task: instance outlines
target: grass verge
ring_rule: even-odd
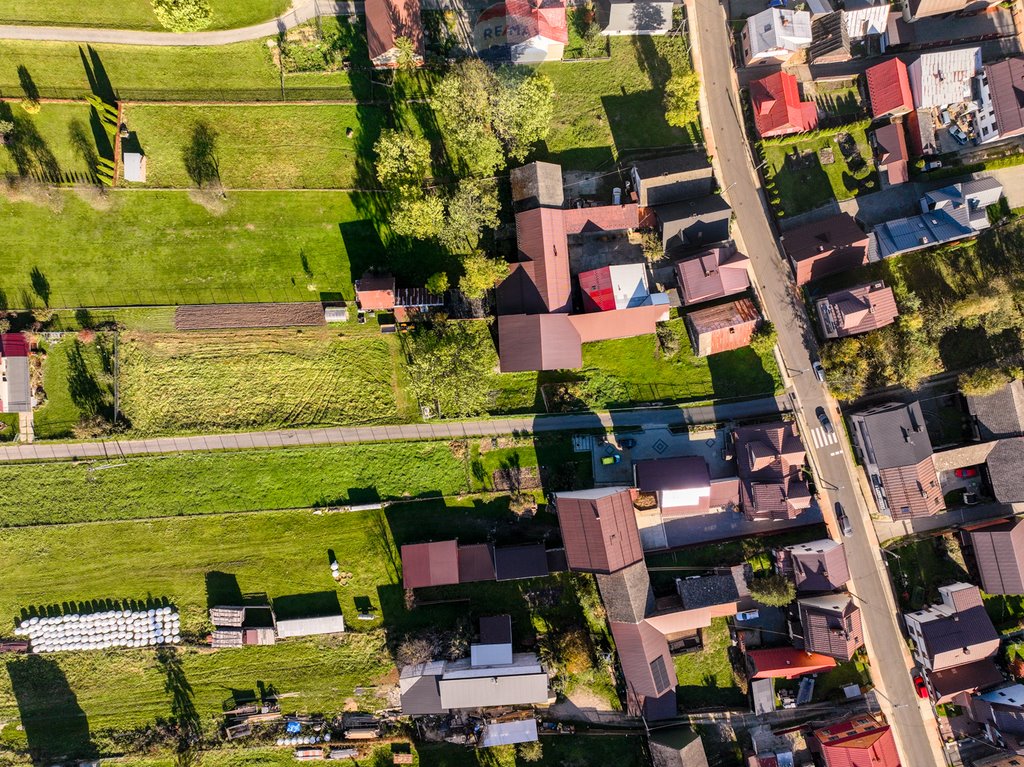
[[[674,660],[678,680],[677,697],[680,708],[691,709],[718,706],[738,708],[746,704],[746,696],[739,688],[734,680],[728,653],[730,642],[727,621],[723,618],[714,618],[709,628],[703,630],[704,648],[695,652],[675,656]]]

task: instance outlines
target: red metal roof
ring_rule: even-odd
[[[516,214],[516,230],[519,260],[530,263],[523,267],[530,277],[548,312],[567,312],[570,306],[571,288],[568,246],[563,211],[549,208],[538,208]]]
[[[27,338],[23,333],[7,333],[5,334],[0,334],[0,356],[7,357],[27,357],[29,353],[29,346]]]
[[[607,311],[616,309],[614,292],[612,283],[610,267],[606,266],[598,269],[580,273],[578,277],[583,297],[584,311]]]
[[[807,674],[830,670],[837,665],[835,659],[818,653],[808,652],[792,647],[781,647],[748,651],[748,658],[754,666],[753,679],[773,678],[792,679]]]
[[[890,728],[881,717],[877,718],[870,715],[860,715],[853,718],[828,727],[817,730],[814,734],[818,741],[827,767],[900,767],[900,761],[893,736]]]
[[[877,118],[892,114],[900,114],[913,110],[913,102],[906,65],[896,57],[888,61],[872,66],[866,70],[866,76],[873,117]]]
[[[764,78],[751,82],[749,88],[757,132],[763,137],[777,136],[806,131],[814,129],[818,125],[817,106],[812,102],[801,102],[796,78],[788,73],[778,72]]]
[[[510,43],[520,43],[537,35],[562,43],[568,42],[568,29],[565,4],[563,0],[505,0],[507,30],[507,37]]]
[[[402,545],[401,552],[403,571],[403,582],[406,589],[459,583],[458,546],[455,539],[444,541]]]
[[[566,234],[575,234],[605,231],[617,231],[635,229],[639,227],[639,208],[634,202],[622,205],[605,205],[577,208],[572,208],[562,211]]]
[[[396,279],[390,275],[377,276],[367,273],[355,282],[356,301],[361,309],[371,311],[389,311],[395,307]]]

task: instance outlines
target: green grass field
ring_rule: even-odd
[[[185,167],[183,154],[191,143],[194,127],[203,122],[217,131],[216,152],[221,181],[227,188],[349,188],[366,185],[367,179],[358,179],[356,167],[360,155],[365,161],[385,119],[382,109],[366,106],[326,105],[192,106],[130,105],[125,111],[126,121],[137,134],[147,158],[147,187],[189,187],[194,185]],[[346,129],[353,129],[354,135],[349,139]]]
[[[0,287],[7,306],[118,306],[122,305],[307,300],[319,300],[322,291],[353,297],[348,253],[355,249],[363,261],[382,248],[371,223],[364,226],[349,194],[337,193],[238,192],[228,196],[226,213],[213,215],[183,192],[121,192],[112,194],[110,210],[97,210],[71,193],[58,194],[61,210],[24,203],[0,202],[0,236],[6,244],[0,256]]]
[[[811,210],[826,203],[831,199],[844,200],[880,190],[879,180],[866,134],[866,124],[854,123],[838,130],[809,138],[796,137],[761,143],[761,150],[767,163],[765,174],[769,200],[774,210],[790,216]],[[847,158],[835,138],[838,133],[847,133],[855,146]],[[834,162],[823,164],[820,152],[826,148],[832,149]],[[793,159],[798,153],[803,159]]]
[[[115,3],[104,3],[97,0],[82,0],[70,4],[54,0],[36,0],[30,4],[15,0],[0,0],[0,16],[9,24],[29,24],[162,30],[149,0],[120,0]],[[288,8],[288,0],[211,0],[209,4],[214,15],[209,29],[226,29],[246,26],[273,18]]]
[[[685,130],[669,126],[665,120],[662,104],[664,85],[673,70],[690,67],[684,38],[640,36],[610,39],[611,58],[608,62],[550,63],[540,65],[539,70],[551,78],[555,86],[555,119],[544,151],[537,152],[539,158],[561,163],[566,169],[607,170],[621,154],[630,150],[645,150],[656,147],[664,151],[678,144],[683,149],[703,141],[699,126],[694,125]]]
[[[146,433],[402,422],[419,418],[414,403],[407,402],[401,385],[398,340],[393,336],[355,336],[336,328],[305,328],[298,330],[195,332],[172,334],[130,334],[123,337],[120,349],[121,408],[136,432]]]
[[[710,628],[703,630],[704,647],[698,651],[676,656],[674,660],[678,679],[677,696],[680,706],[687,710],[711,706],[723,706],[731,708],[743,708],[747,698],[735,684],[728,655],[730,644],[728,627],[725,618],[715,618]]]
[[[45,344],[46,358],[43,368],[43,386],[47,396],[45,404],[34,412],[34,428],[36,437],[43,439],[67,438],[72,436],[74,427],[84,418],[99,415],[110,421],[113,409],[112,340],[101,336],[91,343],[84,343],[73,337],[66,337],[56,344]]]
[[[96,141],[90,121],[91,109],[86,103],[76,104],[49,104],[36,115],[29,115],[17,105],[0,104],[0,118],[14,122],[16,135],[23,138],[0,150],[0,174],[25,175],[54,182],[89,182],[95,172]]]

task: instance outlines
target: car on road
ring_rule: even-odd
[[[831,434],[834,433],[834,429],[826,412],[823,407],[818,407],[816,410],[816,416],[822,427],[827,434]]]
[[[956,469],[954,473],[957,478],[970,478],[978,476],[978,469],[970,467],[968,468],[960,468]]]
[[[821,382],[824,383],[826,379],[824,369],[820,361],[812,361],[812,369],[816,378]]]
[[[933,160],[925,163],[924,166],[924,171],[928,172],[931,171],[937,170],[943,167],[943,164],[941,160]]]
[[[621,462],[621,456],[617,454],[612,455],[608,455],[601,458],[601,465],[613,465],[617,464]]]
[[[952,124],[948,130],[950,134],[959,144],[964,145],[968,143],[968,135],[956,124]]]
[[[928,689],[921,675],[916,675],[913,680],[918,696],[923,699],[929,697]]]
[[[836,518],[844,536],[851,537],[853,533],[851,523],[842,506],[836,502],[835,507]]]

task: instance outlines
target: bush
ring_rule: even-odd
[[[212,23],[212,11],[206,0],[153,0],[153,10],[160,24],[165,28],[173,32],[182,33],[198,31],[206,28]]]
[[[525,762],[532,763],[541,761],[543,757],[543,750],[540,741],[536,741],[517,744],[517,748],[519,759]]]
[[[1001,368],[994,366],[984,366],[960,375],[958,379],[958,387],[963,394],[974,396],[980,396],[991,394],[1005,386],[1011,380],[1011,376]]]
[[[766,606],[779,607],[784,607],[790,604],[796,597],[796,589],[792,581],[777,573],[768,573],[754,577],[750,584],[750,594],[758,602]]]
[[[772,322],[765,320],[751,338],[751,348],[762,358],[772,355],[775,346],[777,342],[777,332]]]
[[[25,112],[31,115],[37,114],[41,110],[41,106],[40,102],[34,99],[26,97],[21,100],[20,105]]]

